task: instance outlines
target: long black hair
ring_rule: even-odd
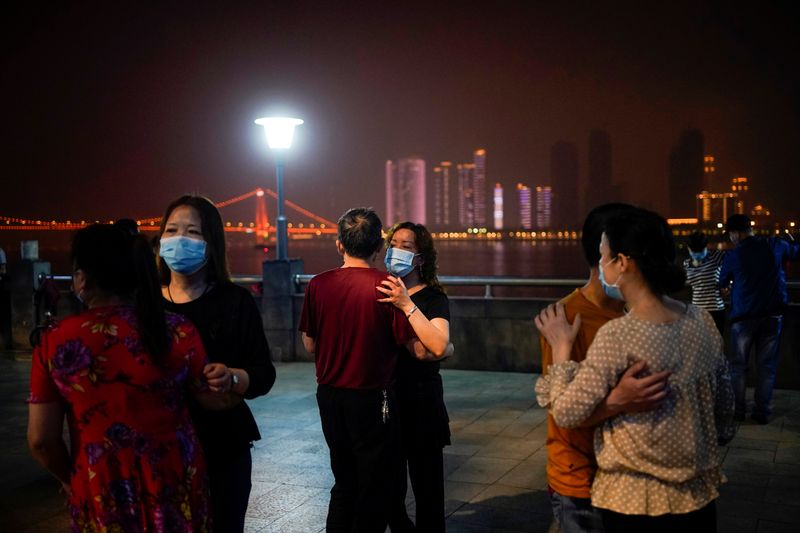
[[[73,238],[71,253],[73,269],[84,271],[88,289],[96,288],[100,290],[134,302],[137,321],[136,327],[144,347],[157,362],[163,361],[169,349],[170,343],[154,254],[148,241],[143,235],[132,235],[127,231],[112,225],[94,224],[78,231]]]
[[[657,295],[661,295],[678,291],[684,286],[686,277],[682,268],[676,264],[676,250],[671,229],[664,218],[654,212],[639,208],[635,208],[618,212],[606,221],[605,232],[612,255],[623,254],[633,259],[650,289]]]
[[[186,206],[194,208],[200,215],[202,236],[206,243],[207,257],[207,263],[205,267],[206,277],[206,283],[213,284],[230,281],[230,275],[227,261],[224,229],[221,216],[218,210],[211,200],[199,195],[190,194],[182,196],[170,203],[161,221],[159,232],[159,237],[163,235],[166,224],[173,211],[179,207]],[[160,276],[161,284],[165,286],[169,285],[171,278],[171,272],[165,261],[158,256],[158,269]]]

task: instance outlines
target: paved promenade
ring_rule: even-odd
[[[445,464],[448,532],[547,532],[551,521],[545,478],[545,412],[535,404],[533,392],[534,375],[506,373],[445,370],[443,374],[454,444],[446,449]],[[250,532],[323,532],[331,479],[327,451],[321,432],[315,398],[314,368],[308,363],[279,364],[277,384],[269,396],[250,402],[264,437],[254,449],[253,488],[246,530]],[[776,416],[767,427],[744,422],[732,444],[723,450],[728,481],[718,502],[719,532],[795,532],[800,528],[800,391],[776,391]],[[27,378],[31,361],[4,353],[0,363],[0,530],[12,532],[45,532],[68,531],[68,517],[54,483],[30,458],[25,443]],[[409,497],[408,508],[413,516],[414,502]]]

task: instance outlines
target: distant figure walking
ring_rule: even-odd
[[[316,355],[317,397],[323,433],[330,452],[331,467],[335,480],[331,493],[326,525],[329,533],[346,532],[383,533],[388,523],[389,508],[396,490],[395,475],[399,459],[398,440],[398,413],[392,386],[399,346],[415,340],[407,317],[395,306],[377,301],[384,296],[376,289],[387,276],[372,266],[382,246],[381,221],[371,208],[352,208],[338,220],[337,250],[343,258],[342,267],[315,275],[306,289],[299,327],[306,350]],[[414,353],[424,348],[414,345]]]
[[[714,320],[721,335],[724,331],[725,321],[725,304],[718,288],[719,272],[721,264],[725,256],[725,252],[715,249],[708,250],[708,240],[704,233],[696,231],[689,237],[688,244],[690,257],[684,260],[684,268],[686,272],[687,283],[692,289],[692,303],[697,306],[709,312]]]
[[[724,290],[731,289],[731,350],[730,357],[733,386],[736,399],[735,419],[743,421],[746,415],[746,375],[748,358],[751,350],[755,351],[756,376],[754,404],[751,418],[759,424],[767,424],[771,413],[771,399],[778,366],[780,342],[784,314],[788,298],[783,262],[796,259],[800,253],[800,243],[791,243],[776,237],[755,237],[750,219],[746,215],[736,214],[729,217],[726,223],[726,230],[735,248],[727,253],[720,270],[719,287]]]

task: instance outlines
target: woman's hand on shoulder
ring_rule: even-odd
[[[568,322],[563,304],[557,303],[548,306],[539,313],[534,319],[535,324],[540,333],[551,346],[553,353],[553,363],[559,363],[568,360],[574,343],[581,326],[581,319],[580,314],[576,314],[575,318],[572,324]]]
[[[410,298],[408,291],[402,279],[394,276],[387,276],[387,279],[381,281],[381,285],[376,287],[377,290],[386,295],[386,298],[380,298],[378,302],[391,303],[407,314],[413,309],[414,305]]]

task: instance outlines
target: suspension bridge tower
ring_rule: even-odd
[[[265,191],[260,188],[256,190],[256,212],[255,216],[256,236],[257,242],[260,244],[265,244],[268,242],[269,234],[269,222],[267,212],[265,197]]]

